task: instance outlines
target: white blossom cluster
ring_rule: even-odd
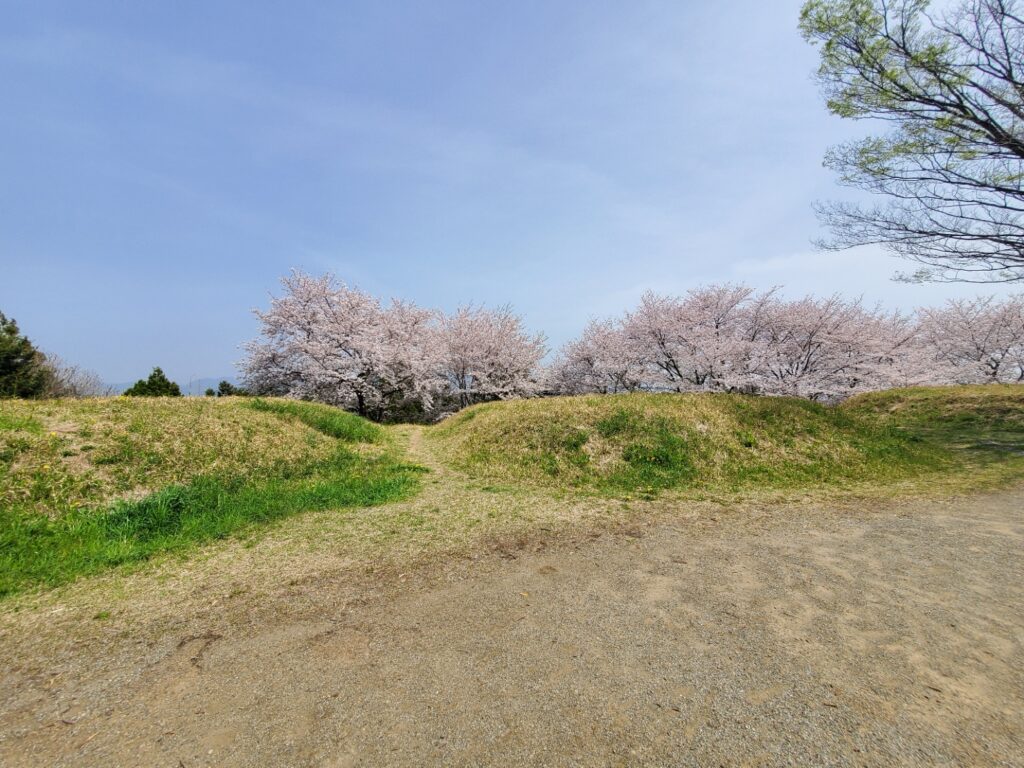
[[[260,317],[262,337],[250,343],[242,366],[246,385],[253,391],[331,403],[377,419],[430,419],[477,402],[549,394],[610,393],[640,391],[714,391],[788,395],[832,402],[860,392],[912,385],[1024,381],[1024,296],[949,301],[946,305],[905,315],[840,297],[785,299],[775,290],[758,292],[744,285],[710,285],[677,297],[647,293],[635,309],[614,320],[592,321],[579,338],[567,343],[548,367],[542,367],[546,339],[526,332],[521,319],[507,307],[490,310],[469,305],[450,315],[398,300],[386,304],[329,276],[314,277],[298,272],[282,280],[285,290]]]
[[[262,323],[261,337],[247,345],[242,368],[246,386],[256,393],[275,394],[335,404],[375,419],[426,418],[484,400],[530,396],[537,392],[540,361],[546,353],[544,336],[527,334],[520,318],[507,307],[492,309],[468,306],[450,315],[397,300],[385,306],[368,294],[340,283],[332,276],[314,277],[297,272],[283,279],[284,295],[274,299],[268,312],[256,312]]]
[[[637,391],[733,391],[837,400],[860,392],[912,385],[1024,381],[1024,294],[1000,301],[993,298],[951,301],[942,307],[921,309],[909,316],[837,297],[784,300],[776,291],[756,292],[750,287],[725,284],[698,288],[679,298],[646,293],[636,309],[613,321],[592,321],[579,338],[564,346],[548,373],[550,388],[561,393],[607,393]]]

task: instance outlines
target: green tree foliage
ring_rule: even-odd
[[[244,396],[249,394],[245,389],[236,386],[225,380],[219,382],[216,394],[218,397],[233,396]]]
[[[0,311],[0,398],[31,398],[43,396],[46,392],[49,380],[49,372],[45,364],[45,357],[20,330],[14,318],[8,318]]]
[[[212,388],[207,388],[203,394],[207,397],[212,397],[217,395],[216,391]]]
[[[819,206],[819,214],[834,234],[824,247],[843,248],[876,242],[923,266],[910,279],[989,281],[1024,281],[1024,22],[1018,0],[959,0],[934,6],[926,0],[808,0],[801,11],[800,30],[808,42],[820,46],[819,78],[830,112],[844,118],[889,123],[890,132],[831,148],[825,161],[844,184],[879,196],[877,205],[830,203]]]
[[[181,391],[179,385],[168,379],[160,367],[155,367],[147,379],[138,381],[122,394],[129,396],[145,396],[149,397],[172,396],[181,396]]]

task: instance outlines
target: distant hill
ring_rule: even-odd
[[[234,385],[240,386],[239,380],[233,376],[222,376],[218,377],[213,377],[194,379],[190,381],[175,380],[179,385],[184,396],[202,396],[207,388],[212,388],[216,390],[220,381],[225,380]],[[129,382],[121,382],[108,384],[113,390],[115,394],[119,394],[123,392],[133,385],[135,381]]]

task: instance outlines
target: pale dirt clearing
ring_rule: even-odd
[[[586,765],[1024,765],[1024,490],[940,502],[926,501],[859,511],[781,507],[764,511],[756,524],[726,513],[717,520],[658,522],[627,534],[596,534],[431,569],[383,584],[347,576],[343,569],[246,598],[230,609],[208,610],[100,636],[91,625],[49,644],[20,633],[17,616],[7,623],[0,652],[0,764],[8,766],[165,766]],[[46,622],[34,619],[31,632],[46,633]]]

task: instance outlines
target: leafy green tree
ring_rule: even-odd
[[[801,11],[800,28],[805,39],[820,47],[819,79],[830,111],[843,118],[889,123],[890,132],[831,148],[825,161],[845,185],[878,195],[877,205],[830,203],[819,206],[819,214],[834,236],[824,247],[841,248],[877,243],[923,266],[907,280],[1024,281],[1024,57],[1024,13],[1017,0],[956,0],[933,9],[927,0],[808,0]]]
[[[217,393],[217,396],[221,397],[228,396],[243,396],[249,394],[242,388],[238,387],[225,380],[219,382]]]
[[[207,388],[203,394],[207,397],[212,397],[217,395],[216,391],[212,388]]]
[[[20,330],[14,318],[8,318],[0,311],[0,398],[9,398],[13,397],[26,398],[40,397],[46,392],[49,381],[49,371],[45,364],[45,357]]]
[[[149,397],[172,396],[181,396],[181,391],[179,385],[168,379],[160,367],[155,367],[147,379],[138,381],[122,394],[129,396],[144,396]]]

